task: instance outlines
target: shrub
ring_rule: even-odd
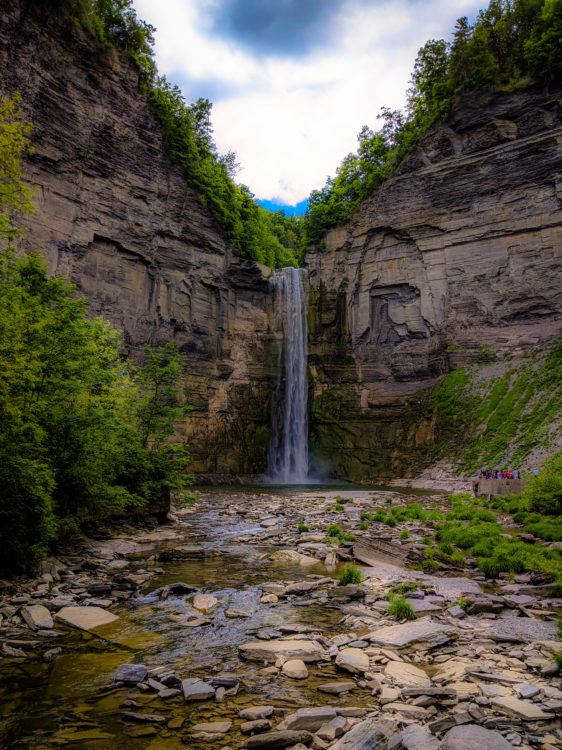
[[[530,522],[528,517],[525,526],[525,531],[529,532],[542,539],[548,541],[562,541],[562,518],[546,518],[546,517],[539,520],[534,520]]]
[[[431,557],[424,559],[421,563],[421,569],[426,572],[433,572],[438,569],[439,566],[436,560]]]
[[[338,524],[331,524],[326,528],[326,533],[328,537],[338,537],[343,534],[343,530],[341,526]]]
[[[298,530],[300,533],[304,533],[309,531],[309,528],[307,524],[303,521],[300,521],[298,525]]]
[[[391,599],[393,595],[403,595],[418,590],[418,584],[413,581],[402,582],[392,588],[386,598],[389,600]]]
[[[365,521],[364,521],[359,524],[359,529],[363,531],[367,530],[369,527],[369,523]]]
[[[562,514],[562,452],[558,452],[544,463],[538,475],[531,480],[524,490],[523,497],[528,503],[531,510],[542,514],[555,516]]]
[[[410,537],[410,533],[407,529],[403,529],[400,533],[399,535],[399,539],[404,540],[408,539]]]
[[[352,584],[359,584],[362,582],[363,578],[361,571],[352,563],[346,563],[339,577],[339,581],[341,585]]]
[[[403,619],[412,620],[416,619],[416,614],[410,604],[403,595],[393,595],[389,602],[388,613],[398,619]]]

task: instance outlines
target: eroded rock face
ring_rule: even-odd
[[[490,102],[466,103],[456,110],[449,122],[433,127],[398,175],[388,181],[361,208],[349,225],[327,233],[324,248],[313,250],[305,257],[312,287],[310,295],[310,364],[314,383],[311,428],[319,456],[331,460],[334,473],[356,479],[415,470],[425,464],[427,448],[435,440],[435,425],[418,410],[419,397],[451,366],[473,361],[482,345],[502,354],[521,355],[526,349],[555,339],[561,328],[557,314],[559,251],[562,244],[561,186],[556,176],[561,169],[559,92],[498,95]]]
[[[127,349],[138,352],[144,344],[174,340],[186,357],[185,397],[194,408],[180,432],[189,437],[194,472],[206,474],[253,474],[265,469],[269,422],[268,377],[265,370],[268,336],[267,308],[269,271],[235,256],[212,217],[179,172],[166,158],[161,130],[138,87],[138,75],[127,61],[100,46],[92,36],[48,4],[5,0],[0,19],[0,96],[17,91],[22,94],[22,106],[33,127],[33,153],[25,170],[34,188],[35,214],[23,218],[27,228],[20,250],[39,249],[48,260],[50,272],[68,276],[88,299],[90,313],[103,316],[124,330]]]

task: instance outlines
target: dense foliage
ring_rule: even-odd
[[[525,489],[523,496],[532,512],[558,517],[560,523],[562,514],[562,453],[558,452],[547,460],[543,465],[538,475],[534,477]]]
[[[146,95],[152,110],[162,126],[166,148],[170,158],[182,168],[187,180],[221,226],[226,239],[233,244],[241,256],[256,260],[271,267],[280,267],[297,264],[300,247],[300,220],[295,217],[287,217],[281,212],[272,214],[257,204],[253,195],[246,186],[236,184],[233,179],[238,167],[234,152],[220,154],[214,142],[211,121],[212,103],[206,99],[200,99],[190,105],[186,104],[180,89],[158,75],[153,54],[153,27],[138,18],[130,0],[61,0],[85,26],[91,30],[103,44],[123,50],[139,71],[141,88]]]
[[[323,188],[312,192],[303,228],[303,244],[319,243],[326,231],[349,220],[365,198],[392,173],[417,143],[433,122],[446,116],[455,98],[470,93],[534,83],[547,87],[562,78],[562,0],[491,0],[487,9],[480,12],[474,24],[470,24],[465,16],[457,21],[452,44],[442,40],[430,40],[419,51],[412,75],[406,113],[382,109],[382,126],[376,133],[365,125],[358,136],[358,151],[345,157],[335,176],[329,178]]]
[[[0,572],[33,568],[53,540],[92,522],[98,527],[104,517],[156,508],[165,510],[171,490],[181,490],[187,483],[185,449],[170,443],[173,423],[186,409],[178,405],[177,384],[181,369],[177,353],[171,345],[145,353],[146,365],[137,368],[121,357],[121,335],[102,319],[87,319],[84,300],[75,295],[73,286],[61,278],[48,278],[45,261],[36,253],[17,259],[5,239],[0,250]],[[25,148],[28,126],[22,122],[16,97],[0,103],[0,141],[2,157],[0,223],[7,237],[15,233],[14,222],[21,210],[29,207],[29,194],[21,179],[21,156]]]

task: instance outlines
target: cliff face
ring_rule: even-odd
[[[124,330],[127,347],[133,351],[145,344],[174,340],[186,356],[186,399],[195,407],[184,428],[190,439],[195,472],[229,474],[258,472],[264,469],[268,427],[268,380],[265,366],[268,343],[268,270],[237,258],[225,242],[217,225],[164,153],[161,130],[138,90],[138,76],[123,58],[101,47],[93,38],[62,15],[58,16],[46,3],[4,0],[0,17],[0,95],[17,91],[22,94],[22,105],[33,126],[33,152],[26,171],[33,185],[37,213],[24,219],[27,227],[21,249],[40,249],[47,258],[51,272],[68,276],[88,299],[91,313],[102,315]]]
[[[324,247],[308,253],[306,260],[311,282],[311,364],[313,400],[312,435],[319,458],[335,459],[332,465],[337,474],[360,478],[417,470],[427,461],[427,449],[434,441],[434,424],[421,408],[422,396],[451,365],[461,365],[494,355],[504,359],[551,342],[560,334],[560,254],[562,246],[562,136],[559,95],[544,96],[530,92],[495,97],[492,102],[460,106],[447,123],[433,127],[396,177],[389,180],[364,204],[349,225],[329,232]]]

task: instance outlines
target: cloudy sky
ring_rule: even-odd
[[[235,150],[242,165],[236,180],[247,184],[257,197],[292,206],[307,197],[311,189],[321,187],[345,155],[356,148],[356,136],[364,123],[377,128],[377,115],[383,105],[398,109],[404,105],[408,80],[418,48],[429,38],[449,38],[457,17],[466,14],[472,19],[485,0],[133,0],[139,16],[156,27],[156,55],[159,68],[171,82],[178,84],[189,102],[201,96],[213,100],[213,121],[217,145],[221,151]]]

